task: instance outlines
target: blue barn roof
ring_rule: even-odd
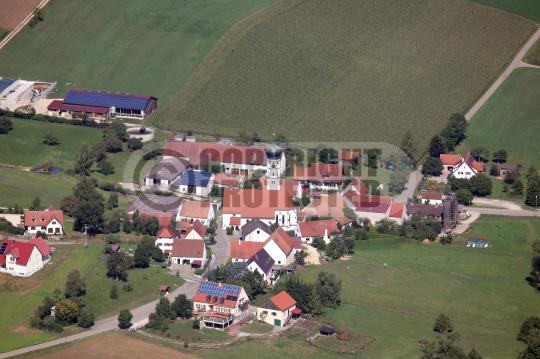
[[[180,185],[207,186],[210,179],[212,175],[213,174],[208,172],[192,171],[186,171],[183,176],[181,180]]]
[[[112,107],[136,110],[144,110],[152,96],[131,95],[125,94],[118,94],[102,92],[97,92],[77,90],[69,90],[63,102],[67,104],[103,107]]]

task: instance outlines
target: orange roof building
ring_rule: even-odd
[[[296,167],[295,166],[293,180],[302,182],[304,186],[308,185],[310,189],[337,190],[341,187],[342,182],[343,166],[341,165],[332,164],[312,163],[310,167]]]
[[[143,219],[152,218],[154,217],[157,218],[160,226],[165,226],[169,223],[171,223],[173,213],[169,212],[141,212],[140,214],[139,212],[139,217]]]
[[[169,222],[165,226],[158,231],[155,241],[155,245],[162,250],[164,254],[169,255],[173,248],[173,243],[175,239],[179,237],[179,234],[175,227]]]
[[[336,224],[336,220],[332,219],[327,220],[314,221],[298,223],[295,233],[296,236],[300,237],[303,243],[312,243],[313,239],[317,237],[321,237],[327,243],[329,243],[332,237],[332,233],[339,232]]]
[[[285,266],[293,262],[294,258],[294,242],[291,237],[287,234],[283,228],[279,227],[270,235],[266,241],[262,242],[235,240],[231,240],[231,248],[230,255],[233,262],[246,262],[255,254],[260,250],[264,248],[267,253],[271,256],[277,266]]]
[[[286,291],[282,291],[261,304],[257,308],[257,318],[263,318],[268,323],[280,327],[285,326],[289,323],[296,308],[297,303]]]
[[[184,201],[181,206],[179,210],[179,218],[182,220],[187,220],[191,221],[198,220],[204,225],[208,225],[215,216],[215,212],[212,203],[208,202],[194,201]]]
[[[195,220],[190,228],[188,229],[184,238],[189,239],[193,239],[197,240],[206,238],[205,237],[206,229],[204,225],[198,220]]]
[[[39,231],[47,233],[47,235],[56,236],[63,236],[63,228],[64,222],[63,215],[63,211],[59,210],[47,210],[45,211],[25,211],[24,216],[24,224],[26,232],[31,235],[35,235]]]
[[[399,224],[401,224],[406,216],[406,211],[405,204],[403,203],[392,203],[390,207],[389,215],[389,219],[394,221]]]

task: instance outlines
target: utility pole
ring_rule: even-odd
[[[87,240],[87,230],[89,227],[88,223],[83,226],[84,230],[85,238],[84,248],[87,248],[88,247]]]

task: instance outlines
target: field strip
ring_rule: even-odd
[[[413,312],[411,312],[384,307],[380,307],[366,304],[349,302],[345,301],[341,301],[341,303],[362,307],[380,310],[408,315],[426,318],[432,319],[436,319],[438,317],[431,315]],[[478,327],[498,330],[509,331],[515,332],[518,329],[514,328],[513,329],[507,328],[498,327],[476,324],[452,319],[452,322],[457,323]]]
[[[49,1],[50,0],[42,0],[19,24],[14,30],[10,32],[6,38],[2,41],[0,43],[0,49],[1,49],[19,32],[23,29],[26,24],[30,21],[33,16],[34,10],[37,9],[42,9],[46,6]]]
[[[504,81],[512,72],[515,69],[521,67],[532,67],[522,61],[522,60],[527,53],[530,49],[540,38],[540,27],[518,53],[514,59],[499,78],[493,84],[473,107],[469,110],[465,116],[466,120],[470,120],[476,113],[487,101],[500,86]]]

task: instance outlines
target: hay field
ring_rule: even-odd
[[[39,4],[41,0],[0,0],[0,26],[6,28],[11,31],[30,13],[32,12],[35,7]],[[2,39],[2,35],[0,32],[0,39]]]
[[[291,141],[376,141],[400,144],[404,131],[411,130],[422,146],[427,145],[429,138],[444,127],[446,119],[454,112],[464,112],[485,90],[533,31],[535,25],[526,19],[491,8],[457,0],[441,1],[434,0],[390,1],[357,0],[283,0],[242,21],[227,33],[170,103],[154,117],[154,124],[165,129],[185,130],[234,136],[242,129],[260,134],[268,140],[273,131],[286,133]]]

